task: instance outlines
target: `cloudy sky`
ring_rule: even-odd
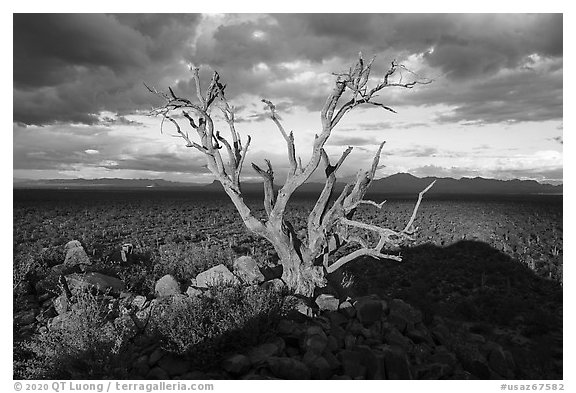
[[[562,182],[563,120],[563,16],[551,14],[240,14],[173,15],[167,14],[15,14],[13,20],[13,178],[151,178],[204,183],[213,181],[199,152],[185,147],[182,140],[172,137],[169,125],[160,131],[161,119],[146,116],[151,107],[162,103],[145,89],[143,82],[165,91],[169,85],[181,96],[195,97],[188,65],[199,65],[205,77],[215,68],[227,84],[227,97],[237,107],[238,131],[253,138],[247,161],[260,163],[268,157],[281,176],[288,164],[283,139],[265,113],[261,97],[274,101],[287,129],[294,131],[297,151],[304,161],[310,154],[312,137],[320,130],[319,111],[334,81],[333,72],[343,71],[353,63],[360,50],[366,58],[376,56],[372,75],[378,79],[395,58],[420,77],[433,79],[433,83],[409,89],[385,89],[379,99],[399,113],[394,114],[375,107],[358,107],[336,127],[325,149],[336,158],[348,146],[355,147],[340,174],[348,177],[369,163],[379,142],[386,141],[378,177],[405,171],[417,176],[486,177],[502,179],[519,178],[554,183]],[[245,174],[247,180],[258,179],[247,164]],[[415,75],[404,71],[402,77],[408,80]],[[218,120],[219,130],[228,129]]]

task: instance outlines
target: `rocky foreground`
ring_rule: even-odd
[[[66,325],[79,304],[74,302],[75,296],[88,288],[97,290],[99,299],[109,308],[107,328],[129,333],[133,348],[126,375],[133,379],[508,379],[521,378],[514,356],[500,344],[465,325],[456,325],[449,320],[437,316],[425,322],[421,311],[400,299],[378,297],[374,295],[341,299],[331,294],[321,294],[312,302],[289,295],[283,299],[293,309],[279,321],[275,330],[265,337],[259,345],[224,355],[218,366],[208,370],[200,369],[188,358],[171,353],[159,343],[146,337],[146,328],[154,310],[196,298],[213,296],[211,288],[214,283],[241,286],[245,292],[261,287],[273,291],[284,291],[282,280],[275,278],[267,280],[251,257],[240,257],[235,261],[233,272],[221,264],[199,274],[185,291],[181,291],[181,284],[168,274],[157,281],[154,298],[127,292],[121,280],[90,269],[91,261],[78,241],[66,244],[67,254],[63,264],[52,267],[49,275],[35,284],[34,289],[15,310],[14,320],[17,336],[23,339],[42,332],[56,331]]]

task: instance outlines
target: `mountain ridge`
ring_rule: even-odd
[[[433,194],[563,194],[563,185],[553,185],[530,180],[513,179],[509,180],[488,179],[480,177],[455,179],[448,177],[436,177],[430,176],[421,178],[407,173],[400,173],[374,180],[368,190],[370,194],[406,194],[419,193],[435,179],[436,183],[429,193]],[[185,189],[201,191],[223,191],[222,187],[215,179],[212,183],[206,184],[177,182],[160,179],[134,179],[103,178],[99,179],[56,179],[36,180],[14,179],[13,189],[29,188],[52,189]],[[296,192],[300,193],[320,193],[325,183],[309,182],[302,185]],[[244,182],[242,186],[243,192],[248,193],[262,192],[262,183]],[[343,188],[345,183],[336,183],[334,191],[339,193]],[[279,189],[280,185],[274,185],[275,189]]]

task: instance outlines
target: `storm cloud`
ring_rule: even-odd
[[[261,98],[273,100],[280,115],[296,124],[321,108],[334,82],[334,73],[346,70],[361,51],[366,59],[375,56],[372,84],[384,74],[394,59],[406,66],[396,77],[404,80],[433,80],[414,89],[384,89],[378,99],[402,113],[425,113],[417,116],[393,116],[379,108],[361,108],[355,120],[339,124],[326,148],[353,145],[358,153],[399,131],[422,136],[447,128],[465,131],[477,127],[561,123],[563,115],[563,14],[221,14],[13,14],[13,96],[14,168],[20,170],[67,169],[82,166],[142,171],[206,173],[201,156],[184,153],[185,147],[163,146],[137,133],[159,124],[146,120],[143,114],[160,101],[144,87],[143,82],[164,91],[171,85],[178,95],[196,97],[189,65],[200,66],[204,85],[216,69],[227,85],[226,96],[238,110],[236,118],[241,128],[268,137],[261,129],[268,119]],[[418,140],[387,151],[410,159],[459,157],[468,153],[457,152],[454,146],[442,150]],[[255,138],[252,146],[255,162],[284,150],[269,152]],[[422,162],[415,172],[446,171],[457,174],[459,169]],[[540,138],[561,147],[562,137],[557,130]],[[316,131],[311,125],[295,135],[307,143]],[[358,157],[356,163],[369,162],[368,149],[365,157]]]

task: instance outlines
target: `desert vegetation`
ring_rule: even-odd
[[[156,190],[152,199],[149,191],[46,191],[41,196],[32,190],[16,190],[14,210],[14,275],[23,279],[14,291],[15,376],[26,378],[88,376],[128,378],[135,375],[152,379],[157,366],[142,365],[135,360],[157,350],[149,341],[153,336],[164,352],[181,359],[187,347],[190,354],[210,352],[214,356],[202,366],[195,365],[196,374],[188,374],[189,378],[238,378],[235,374],[214,374],[214,368],[228,355],[222,346],[231,340],[238,344],[238,350],[265,344],[286,329],[284,319],[297,305],[281,301],[262,288],[262,298],[256,293],[240,299],[238,290],[227,293],[222,287],[214,299],[201,301],[207,315],[229,316],[231,306],[243,316],[252,312],[256,318],[222,319],[218,326],[207,326],[195,318],[185,318],[195,329],[179,328],[170,322],[183,317],[182,313],[194,304],[175,300],[173,305],[163,302],[157,309],[170,308],[161,330],[153,329],[153,322],[134,337],[119,328],[107,331],[119,314],[119,305],[133,302],[133,296],[120,301],[114,313],[76,315],[81,310],[92,308],[80,306],[71,313],[68,322],[70,329],[56,334],[48,330],[57,314],[53,304],[62,291],[55,277],[50,295],[42,294],[42,283],[66,257],[65,243],[75,237],[83,244],[92,264],[90,269],[120,278],[125,284],[125,292],[142,296],[149,302],[155,300],[155,283],[166,274],[172,275],[186,288],[199,273],[222,263],[232,270],[234,259],[244,255],[253,256],[264,273],[276,264],[279,259],[270,243],[247,231],[226,195]],[[562,274],[562,210],[561,197],[453,198],[430,197],[421,206],[414,224],[422,229],[413,243],[398,250],[404,262],[385,262],[362,258],[330,275],[329,279],[343,282],[351,299],[375,294],[382,299],[401,299],[421,311],[422,324],[430,331],[436,326],[444,326],[454,341],[445,343],[459,362],[477,352],[479,336],[492,345],[496,343],[514,356],[514,378],[558,378],[561,372]],[[387,198],[386,215],[368,205],[357,210],[358,220],[401,230],[413,212],[414,200],[373,194],[374,199]],[[297,194],[289,203],[288,216],[297,232],[305,230],[307,217],[315,202],[315,198]],[[490,378],[478,363],[466,362],[467,369],[475,369],[477,374],[430,374],[414,371],[417,359],[411,358],[412,378]],[[95,357],[84,354],[103,340],[108,367],[74,361],[76,355],[87,361]],[[244,198],[256,216],[266,216],[259,195]],[[120,297],[111,294],[108,300],[97,293],[82,295],[82,302],[106,303]],[[122,261],[120,250],[123,243],[132,243],[135,249],[126,263]],[[213,337],[197,346],[192,330]],[[94,324],[101,327],[90,337],[78,334]],[[283,337],[289,347],[294,344],[293,332]],[[254,324],[261,326],[261,335],[246,335],[255,329]],[[79,369],[53,367],[65,364],[79,365]],[[414,357],[418,344],[405,351]],[[221,336],[217,331],[229,331],[235,334]],[[139,372],[126,366],[139,364]],[[81,342],[76,346],[62,346],[68,343]],[[115,354],[114,347],[123,349]]]
[[[380,81],[369,88],[372,63],[360,58],[349,70],[335,75],[335,83],[321,112],[322,131],[315,137],[310,160],[304,165],[297,155],[293,134],[286,132],[273,102],[262,100],[286,144],[290,170],[283,185],[276,192],[272,163],[266,160],[266,170],[253,162],[252,166],[264,181],[261,196],[242,193],[241,173],[251,142],[235,129],[234,110],[225,97],[225,87],[216,71],[206,89],[202,89],[198,68],[192,68],[198,102],[178,96],[171,87],[167,93],[147,88],[165,101],[153,113],[172,125],[188,147],[205,156],[208,169],[222,185],[224,193],[180,191],[35,191],[15,190],[13,287],[14,299],[14,377],[39,379],[96,378],[198,379],[209,378],[278,379],[555,379],[562,378],[562,198],[540,197],[422,199],[433,183],[408,199],[386,198],[368,193],[378,167],[383,142],[368,169],[359,171],[356,179],[335,196],[336,173],[353,148],[346,149],[334,165],[323,148],[333,129],[347,112],[360,105],[374,105],[393,113],[393,109],[374,99],[381,90],[392,87],[411,88],[427,81],[415,79],[407,82],[393,79],[402,65],[393,62]],[[296,192],[322,164],[326,183],[318,196]],[[220,109],[229,128],[230,139],[215,129],[211,109]],[[183,120],[199,137],[196,143],[181,124]]]

